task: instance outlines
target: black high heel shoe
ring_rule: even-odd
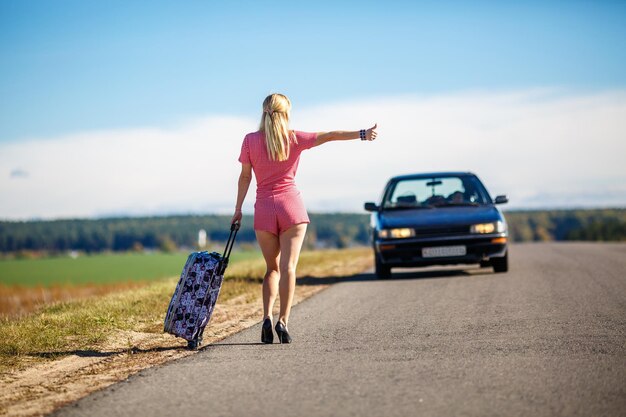
[[[292,339],[287,330],[286,326],[279,320],[275,326],[275,330],[278,336],[279,341],[281,344],[284,343],[288,344],[291,343]]]
[[[262,331],[261,338],[262,343],[270,344],[273,343],[273,339],[272,324],[271,320],[268,318],[266,318],[263,323],[262,327]]]

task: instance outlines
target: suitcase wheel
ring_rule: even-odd
[[[191,350],[197,350],[200,345],[201,347],[202,342],[202,338],[201,337],[190,341],[188,341],[188,349]]]

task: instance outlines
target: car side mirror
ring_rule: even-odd
[[[379,208],[375,203],[371,202],[366,202],[364,205],[364,209],[367,211],[371,212],[378,211],[379,209]]]
[[[497,195],[495,199],[495,204],[501,204],[508,203],[508,199],[506,195]]]

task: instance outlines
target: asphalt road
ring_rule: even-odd
[[[353,277],[337,284],[295,307],[289,327],[295,342],[290,345],[260,345],[260,324],[193,355],[160,367],[149,369],[59,411],[58,416],[359,416],[597,416],[626,416],[626,244],[557,243],[512,245],[510,249],[510,272],[502,275],[475,268],[431,268],[404,272],[388,281],[377,281],[369,274]]]

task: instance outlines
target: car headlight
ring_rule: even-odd
[[[479,224],[475,224],[470,227],[470,232],[473,233],[483,234],[490,233],[501,233],[505,231],[505,227],[503,221],[497,221],[495,222],[485,223]]]
[[[382,238],[407,238],[415,236],[415,230],[410,228],[395,228],[393,229],[383,229],[378,232],[378,236]]]

